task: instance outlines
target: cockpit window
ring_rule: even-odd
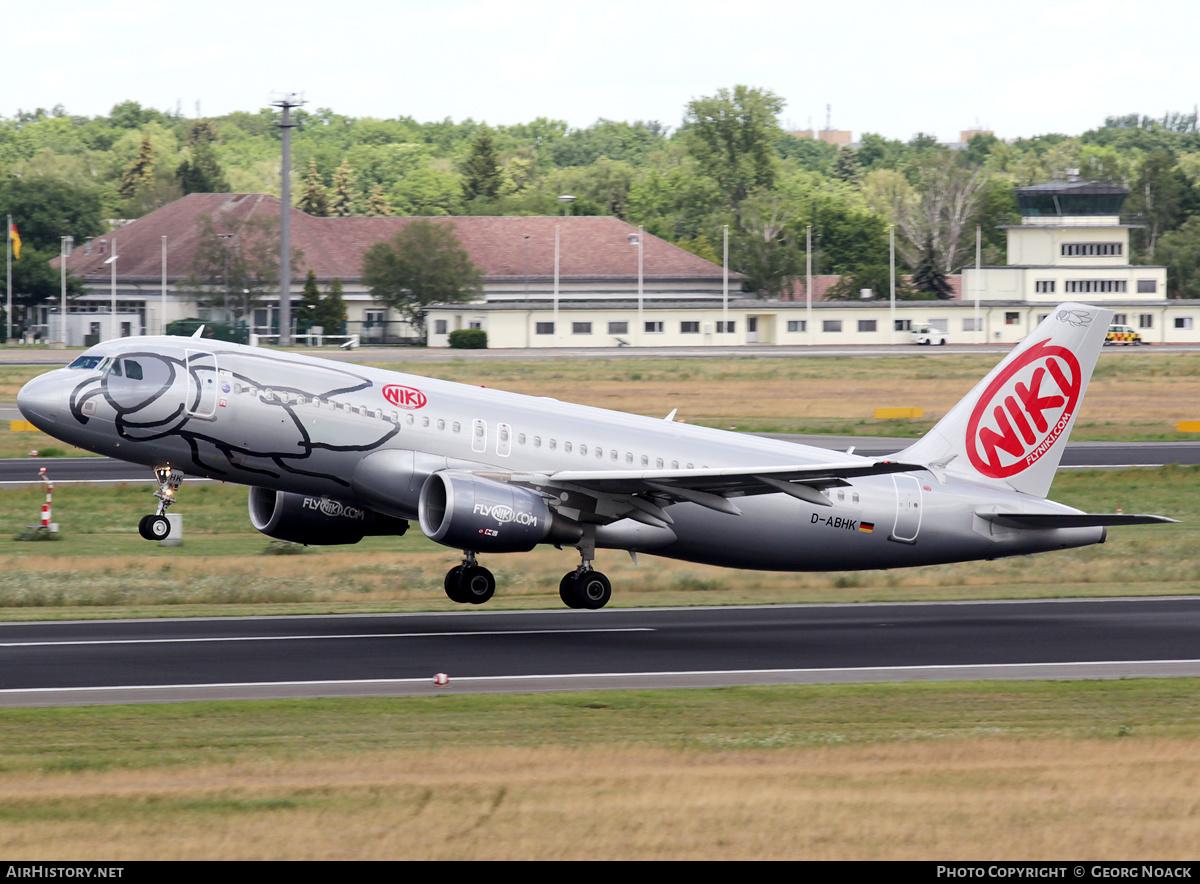
[[[85,355],[78,356],[68,367],[70,369],[94,369],[101,361],[102,357],[95,355]]]
[[[105,357],[97,367],[97,371],[118,377],[122,376],[120,362],[111,357]]]
[[[125,376],[132,380],[142,380],[143,376],[142,365],[138,362],[127,358],[124,363]]]

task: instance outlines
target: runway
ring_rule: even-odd
[[[732,607],[515,612],[474,611],[394,615],[181,619],[0,624],[0,705],[68,705],[220,699],[369,696],[919,680],[1056,678],[1060,679],[1199,676],[1200,597]],[[442,671],[450,677],[445,688],[433,685],[433,676]]]

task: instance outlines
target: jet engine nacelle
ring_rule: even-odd
[[[331,498],[276,491],[260,487],[251,487],[249,499],[249,514],[253,526],[262,533],[277,539],[310,545],[357,544],[364,536],[391,535],[403,535],[408,527],[408,522],[363,509]]]
[[[419,502],[419,522],[422,530],[430,539],[448,546],[476,552],[521,552],[531,550],[540,542],[573,543],[583,535],[579,526],[555,516],[540,495],[524,488],[456,471],[443,471],[431,475],[423,485]]]

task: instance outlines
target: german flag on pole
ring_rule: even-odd
[[[19,260],[21,247],[22,243],[15,223],[10,221],[9,226],[9,235],[12,246],[14,257]]]

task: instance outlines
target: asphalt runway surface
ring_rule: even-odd
[[[467,611],[422,614],[12,623],[0,624],[0,705],[57,705],[259,698],[374,696],[924,680],[1129,678],[1200,675],[1200,597],[686,608],[513,612]],[[435,673],[447,673],[448,685],[434,685]]]

